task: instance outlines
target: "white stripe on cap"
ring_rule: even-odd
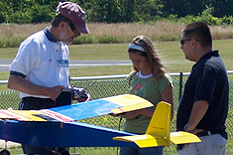
[[[128,49],[139,50],[137,51],[145,52],[144,48],[138,45],[133,44],[129,44]]]

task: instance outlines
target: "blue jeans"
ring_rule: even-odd
[[[163,154],[163,150],[164,146],[160,146],[158,147],[151,147],[147,148],[131,147],[121,147],[120,150],[120,155],[161,155]]]
[[[225,155],[226,143],[227,143],[225,138],[224,138],[219,134],[212,134],[214,135],[210,135],[199,137],[201,141],[200,143],[192,143],[185,145],[183,149],[181,150],[179,150],[179,155]]]

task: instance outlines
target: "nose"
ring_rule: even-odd
[[[183,49],[183,45],[180,45],[180,49]]]
[[[75,33],[74,36],[74,38],[81,36],[81,33]]]
[[[135,68],[138,68],[138,64],[134,63],[133,62],[133,66],[135,66]]]

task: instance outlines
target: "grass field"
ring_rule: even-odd
[[[73,60],[129,60],[127,50],[128,43],[124,43],[120,44],[94,44],[72,45],[69,46],[70,50],[70,59]],[[191,68],[194,63],[187,60],[184,57],[183,51],[180,49],[180,45],[178,41],[174,41],[170,42],[153,42],[159,54],[167,69],[170,73],[185,72],[190,72]],[[128,74],[131,70],[132,66],[101,66],[99,67],[72,68],[71,67],[70,72],[71,77],[90,76],[111,75]],[[213,49],[218,49],[223,60],[226,66],[227,70],[233,70],[233,66],[232,64],[233,54],[232,49],[233,39],[226,40],[213,40]],[[17,48],[0,48],[1,59],[8,59],[12,60],[16,56]],[[0,80],[7,80],[10,72],[1,72],[0,76]],[[0,90],[5,90],[8,88],[4,85],[0,85]]]
[[[185,25],[180,23],[176,23],[172,21],[166,20],[160,20],[156,21],[143,24],[131,23],[117,23],[113,24],[101,23],[86,23],[91,33],[87,35],[81,35],[81,37],[74,39],[73,44],[79,44],[86,43],[84,44],[93,43],[125,43],[129,42],[136,36],[140,34],[144,35],[155,41],[179,41],[180,39],[181,31]],[[28,36],[40,30],[41,30],[50,25],[49,23],[42,23],[40,24],[0,24],[0,46],[5,48],[10,47],[18,47],[21,41],[25,39]],[[213,39],[232,39],[233,33],[233,26],[214,26],[210,26],[212,34]]]
[[[69,46],[70,50],[70,59],[73,60],[129,60],[127,50],[128,43],[124,43],[120,44],[94,44],[72,45]],[[170,42],[153,42],[160,56],[166,67],[170,73],[179,72],[189,72],[193,63],[185,59],[183,52],[180,48],[180,45],[178,41],[174,41]],[[85,76],[106,75],[110,75],[127,74],[131,71],[131,66],[112,66],[108,67],[100,67],[74,68],[69,69],[72,77],[77,76]],[[232,62],[233,54],[232,49],[233,39],[226,40],[213,40],[213,49],[218,49],[223,60],[228,70],[233,70]],[[17,48],[0,48],[1,59],[13,59],[17,52]],[[8,72],[3,72],[0,76],[0,80],[6,80],[8,77]]]

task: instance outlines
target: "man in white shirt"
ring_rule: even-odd
[[[69,50],[67,45],[71,43],[73,39],[81,35],[81,33],[88,34],[89,32],[85,22],[86,20],[86,14],[79,5],[71,2],[60,2],[56,11],[56,15],[52,21],[51,26],[30,36],[22,42],[18,50],[17,56],[15,58],[10,67],[10,76],[8,82],[8,88],[20,91],[20,97],[22,100],[19,106],[19,109],[32,110],[55,107],[57,98],[60,94],[62,89],[69,88]],[[44,148],[38,148],[23,145],[24,154],[53,154],[52,149]]]

